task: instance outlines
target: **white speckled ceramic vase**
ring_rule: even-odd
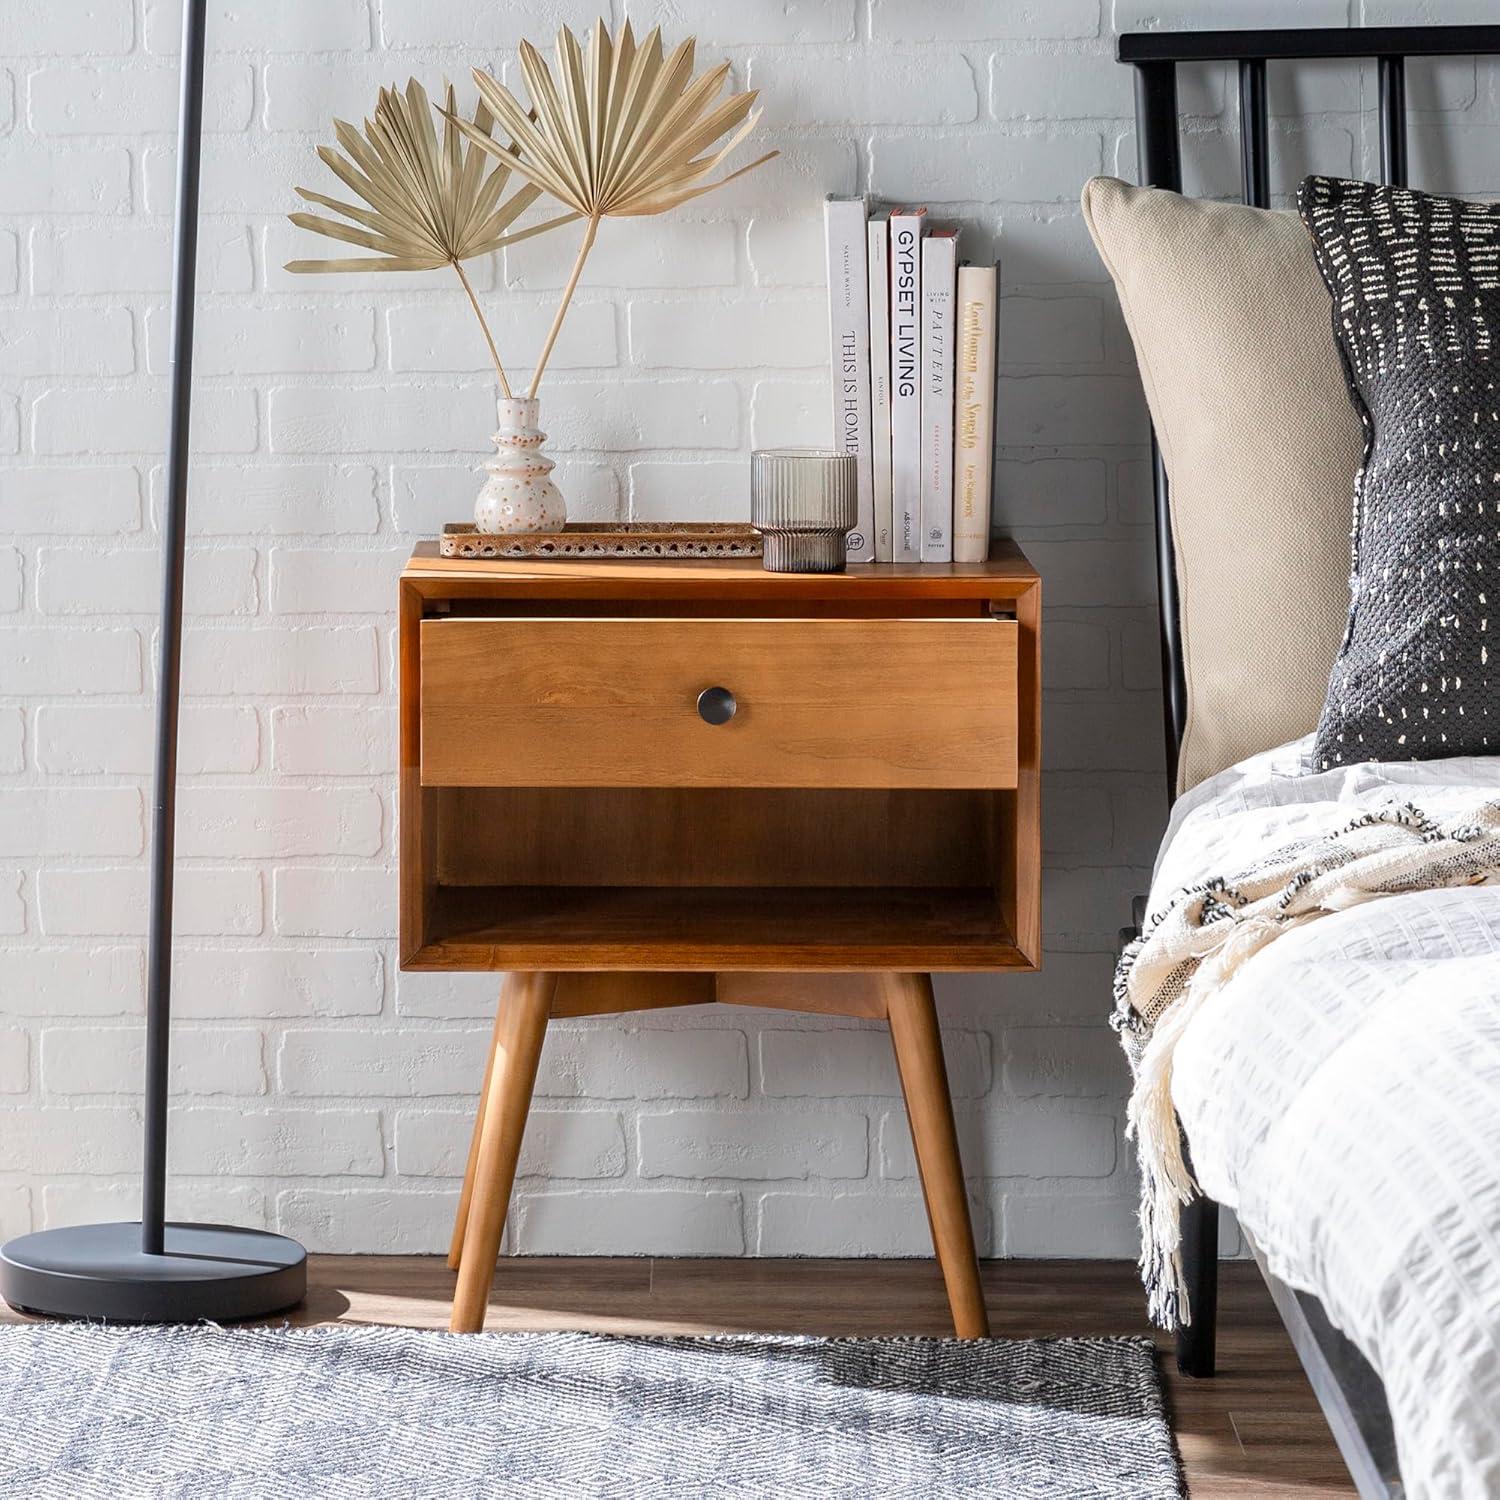
[[[498,455],[484,465],[489,475],[476,501],[475,516],[477,531],[483,534],[561,532],[567,519],[564,499],[549,475],[555,463],[540,450],[548,435],[538,427],[539,407],[538,399],[502,398],[497,400],[497,430],[493,436]]]

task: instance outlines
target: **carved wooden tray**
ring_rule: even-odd
[[[749,558],[762,556],[762,536],[747,524],[672,522],[596,523],[569,522],[562,532],[480,535],[472,523],[447,523],[439,541],[441,556],[478,559]]]

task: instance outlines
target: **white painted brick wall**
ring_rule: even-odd
[[[815,1183],[793,1193],[775,1186],[760,1196],[755,1222],[756,1247],[763,1255],[853,1255],[920,1256],[932,1253],[930,1234],[920,1195],[908,1184],[893,1192],[880,1191],[878,1183],[857,1191],[836,1183],[819,1188]],[[989,1239],[982,1206],[972,1201],[974,1225],[982,1244]]]
[[[150,614],[159,609],[160,557],[156,549],[138,547],[95,554],[68,547],[38,549],[35,560],[37,605],[42,614]],[[198,615],[244,615],[256,613],[258,598],[256,582],[257,553],[251,548],[192,549],[189,555],[190,581],[185,590],[185,612]]]
[[[601,1234],[607,1234],[611,1254],[679,1255],[690,1245],[696,1254],[737,1255],[752,1250],[744,1229],[744,1201],[740,1193],[696,1186],[683,1189],[664,1189],[648,1186],[625,1193],[603,1190],[558,1190],[538,1192],[519,1187],[513,1215],[515,1248],[524,1253],[559,1255],[596,1254]]]
[[[642,1113],[637,1122],[639,1173],[647,1178],[780,1180],[790,1178],[865,1178],[869,1166],[868,1121],[865,1114],[847,1110],[839,1113],[782,1110],[728,1114],[718,1110],[678,1110]]]
[[[86,868],[47,865],[38,874],[35,889],[35,906],[41,933],[50,937],[105,935],[146,935],[148,915],[147,891],[136,867]],[[264,929],[263,875],[258,869],[242,866],[218,867],[199,865],[177,887],[174,914],[175,931],[186,937],[258,936]]]
[[[1105,1025],[1114,934],[1144,882],[1162,817],[1145,411],[1119,311],[1076,208],[1083,177],[1135,163],[1130,78],[1109,56],[1117,28],[1406,22],[1415,10],[1397,0],[709,0],[497,3],[492,0],[214,0],[200,249],[178,925],[172,1212],[282,1227],[322,1250],[429,1251],[446,1245],[497,986],[489,976],[398,974],[395,953],[394,575],[411,542],[464,515],[494,421],[486,352],[448,275],[293,277],[282,262],[329,251],[286,224],[294,183],[330,185],[313,154],[333,115],[361,118],[379,84],[417,73],[431,88],[597,14],[688,31],[767,97],[762,134],[781,159],[665,220],[606,224],[549,371],[543,419],[574,514],[591,518],[743,515],[750,444],[827,441],[821,196],[861,190],[920,199],[965,222],[968,253],[1005,258],[997,511],[1047,577],[1047,967],[1038,977],[946,977],[938,988],[980,1239],[995,1254],[1130,1255],[1134,1191],[1119,1117],[1126,1073]],[[0,992],[0,1234],[135,1211],[157,534],[162,501],[179,0],[7,0],[0,8]],[[929,1244],[888,1040],[871,1026],[781,1013],[687,1012],[565,1024],[548,1041],[507,1244],[536,1253],[915,1254]],[[1491,64],[1411,64],[1414,180],[1448,190],[1500,191],[1500,84]],[[1283,196],[1304,170],[1372,170],[1371,69],[1272,68],[1274,187]],[[526,375],[572,257],[566,230],[471,267],[513,375]],[[1183,69],[1189,184],[1230,194],[1237,169],[1233,93],[1223,68]],[[1453,2],[1441,19],[1484,19],[1485,6]]]
[[[70,775],[150,775],[154,760],[155,730],[154,705],[143,703],[101,704],[45,703],[34,710],[34,755],[42,771]],[[258,769],[260,754],[259,722],[255,708],[233,704],[188,703],[182,706],[178,762],[183,775],[250,773]]]
[[[627,1147],[621,1114],[594,1110],[561,1110],[538,1105],[529,1118],[517,1175],[561,1179],[619,1178],[626,1172]],[[474,1116],[466,1101],[462,1109],[402,1108],[396,1112],[395,1143],[397,1171],[404,1177],[463,1178]]]
[[[40,1034],[42,1088],[50,1095],[138,1094],[145,1048],[139,1027],[46,1027]],[[263,1033],[252,1029],[209,1029],[184,1026],[174,1035],[171,1074],[172,1092],[185,1095],[262,1095],[267,1089]]]

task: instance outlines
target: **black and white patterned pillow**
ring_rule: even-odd
[[[1500,752],[1500,204],[1479,204],[1365,183],[1309,176],[1299,189],[1298,205],[1332,296],[1334,324],[1353,398],[1365,426],[1365,455],[1355,483],[1350,620],[1331,678],[1313,753],[1316,766]]]

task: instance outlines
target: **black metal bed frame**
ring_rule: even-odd
[[[1381,182],[1403,186],[1407,184],[1406,60],[1413,57],[1500,55],[1500,25],[1470,25],[1130,33],[1117,38],[1117,60],[1134,67],[1138,165],[1141,184],[1181,192],[1182,166],[1177,97],[1177,64],[1192,62],[1231,62],[1237,65],[1242,201],[1256,207],[1270,207],[1267,63],[1280,60],[1377,60]],[[1294,1291],[1273,1275],[1253,1241],[1250,1245],[1360,1493],[1368,1500],[1402,1495],[1389,1410],[1381,1380],[1357,1349],[1332,1325],[1317,1298]],[[1168,789],[1175,796],[1177,764],[1188,711],[1167,476],[1153,433],[1152,464]],[[1218,1205],[1200,1196],[1183,1211],[1183,1261],[1194,1320],[1178,1335],[1177,1360],[1183,1373],[1204,1378],[1214,1373],[1217,1303]]]

